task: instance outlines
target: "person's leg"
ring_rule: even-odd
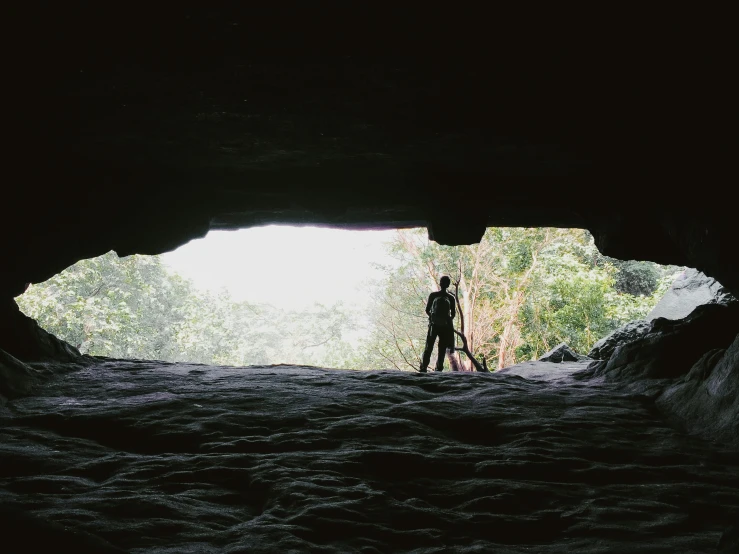
[[[421,364],[420,371],[425,372],[429,364],[435,341],[437,335],[432,325],[429,325],[426,340],[425,350],[424,351]]]
[[[449,329],[440,329],[438,333],[439,340],[438,347],[438,354],[436,367],[436,371],[443,371],[445,357],[447,349],[452,347],[454,343],[453,340],[453,332],[451,328]]]

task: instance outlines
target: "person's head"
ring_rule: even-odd
[[[445,275],[441,277],[439,282],[440,284],[441,289],[445,290],[449,287],[451,282],[450,277]]]

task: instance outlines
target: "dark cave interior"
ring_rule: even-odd
[[[643,14],[633,26],[630,13],[605,20],[589,13],[591,24],[554,24],[543,14],[523,30],[510,28],[508,14],[450,14],[432,11],[364,9],[322,11],[314,7],[131,9],[79,8],[65,5],[34,14],[15,14],[7,91],[8,133],[12,138],[0,223],[0,393],[8,398],[28,395],[39,378],[34,362],[75,362],[79,354],[21,314],[12,299],[29,283],[41,282],[76,261],[114,250],[120,255],[164,253],[213,229],[232,229],[268,223],[307,223],[359,229],[426,226],[432,239],[443,244],[474,244],[488,226],[548,226],[588,228],[604,255],[698,268],[737,295],[739,282],[735,147],[736,89],[730,74],[736,46],[717,20],[708,25],[685,14]],[[666,324],[591,370],[591,375],[646,382],[653,378],[686,378],[660,397],[665,412],[675,412],[692,432],[736,446],[739,379],[739,319],[735,308],[709,308],[684,321]],[[732,530],[722,542],[725,553],[739,544]]]

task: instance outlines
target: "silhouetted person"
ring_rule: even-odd
[[[440,280],[440,290],[430,294],[427,301],[426,312],[429,317],[429,323],[426,343],[420,370],[422,372],[426,372],[430,361],[432,351],[437,337],[439,338],[436,371],[442,371],[444,366],[444,359],[447,348],[453,349],[454,345],[453,319],[456,313],[454,296],[446,291],[450,284],[450,277],[442,276]]]

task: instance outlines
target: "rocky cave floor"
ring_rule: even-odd
[[[715,552],[723,532],[739,518],[739,452],[683,434],[656,411],[650,399],[606,383],[583,379],[584,363],[527,363],[496,374],[414,374],[395,371],[359,372],[290,366],[235,368],[102,359],[88,367],[56,367],[54,376],[29,397],[7,402],[0,410],[0,483],[4,552],[33,552],[35,544],[51,538],[61,551],[90,552],[459,552],[534,553]]]

